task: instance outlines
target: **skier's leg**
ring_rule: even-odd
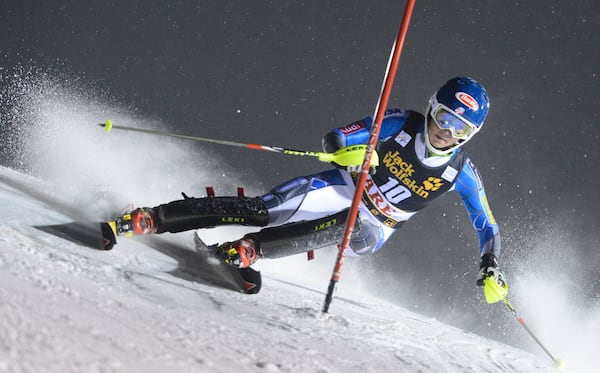
[[[252,235],[256,241],[260,243],[260,247],[262,256],[269,259],[289,256],[313,250],[334,246],[340,243],[344,230],[348,214],[348,209],[338,213],[314,220],[291,223],[275,227],[267,227]],[[358,225],[354,227],[359,229]]]
[[[146,207],[136,209],[117,219],[117,234],[143,234],[168,232],[175,233],[195,229],[227,225],[241,225],[262,227],[268,225],[273,226],[295,221],[317,219],[347,208],[353,187],[351,178],[334,169],[313,175],[295,178],[274,188],[271,192],[259,197],[221,197],[187,198],[150,208]]]
[[[354,193],[354,185],[352,179],[348,173],[333,169],[316,174],[294,178],[274,188],[262,197],[268,209],[269,225],[258,232],[248,234],[239,240],[220,245],[221,251],[228,263],[236,265],[253,264],[259,257],[272,258],[284,257],[339,244],[343,236],[349,207]],[[353,231],[350,246],[356,255],[363,255],[376,250],[383,244],[383,232],[378,224],[359,217]],[[244,253],[249,247],[253,248],[248,255],[253,260],[243,261]],[[249,240],[253,245],[246,245]],[[365,215],[371,215],[365,210]]]
[[[354,182],[349,174],[336,168],[315,174],[293,179],[274,188],[268,193],[262,196],[269,210],[269,226],[261,230],[256,236],[261,245],[264,257],[271,258],[281,257],[339,244],[343,236],[348,209],[351,205],[355,189]],[[351,250],[359,256],[375,251],[383,244],[384,234],[379,222],[373,219],[367,208],[361,208],[361,213],[354,228],[350,244]]]
[[[261,197],[268,209],[269,215],[269,226],[276,226],[293,222],[319,219],[346,209],[350,206],[355,188],[352,179],[348,173],[337,169],[333,169],[314,174],[295,178],[277,186]]]
[[[158,220],[156,233],[170,232],[175,233],[193,229],[213,227],[220,225],[234,225],[263,226],[267,225],[269,218],[265,203],[260,198],[242,197],[209,197],[205,198],[189,198],[158,206],[153,209]]]
[[[207,197],[205,198],[188,198],[160,205],[153,208],[139,208],[121,217],[121,228],[120,234],[125,234],[132,231],[136,234],[160,233],[169,232],[173,233],[202,228],[207,228],[222,225],[234,225],[267,226],[269,218],[267,208],[262,199],[246,197]]]
[[[338,244],[343,233],[348,213],[348,209],[338,213],[315,220],[290,223],[284,225],[264,228],[258,232],[248,234],[238,240],[221,244],[217,253],[222,256],[227,263],[240,268],[249,266],[262,257],[270,259],[289,256]]]
[[[297,222],[275,227],[264,228],[257,233],[250,234],[245,237],[253,237],[260,245],[261,256],[267,258],[279,258],[322,248],[336,246],[341,243],[344,233],[349,210],[347,209],[338,213],[314,220]],[[391,231],[386,231],[386,227],[382,227],[379,222],[368,219],[367,212],[361,211],[355,223],[349,244],[348,254],[353,256],[364,255],[377,251],[391,234]]]
[[[327,247],[334,247],[341,243],[349,210],[347,209],[338,213],[314,220],[290,223],[278,226],[263,228],[259,232],[247,234],[241,239],[231,242],[227,242],[219,246],[219,253],[228,263],[237,267],[246,267],[254,263],[260,258],[274,259],[298,254]],[[367,254],[375,251],[380,248],[384,241],[384,233],[382,227],[366,219],[357,219],[351,236],[348,254],[354,256]]]

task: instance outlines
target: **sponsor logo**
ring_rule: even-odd
[[[430,191],[435,191],[439,189],[440,187],[444,185],[444,184],[440,178],[434,177],[428,177],[423,183],[425,190]]]
[[[391,215],[398,212],[381,194],[378,188],[371,178],[367,178],[365,185],[365,192],[363,193],[362,200],[365,205],[369,210],[371,214],[388,227],[394,228],[402,222],[389,215]]]
[[[473,171],[478,190],[482,190],[484,188],[482,178],[477,168],[474,164],[470,159],[468,159],[468,163],[471,168]]]
[[[475,99],[470,94],[463,92],[455,92],[457,93],[453,96],[464,105],[470,109],[475,111],[479,110],[479,105]]]
[[[358,131],[365,127],[364,123],[361,121],[359,121],[351,124],[345,127],[340,128],[340,129],[344,135],[348,135],[350,134]]]
[[[394,209],[386,199],[381,193],[374,182],[371,178],[367,178],[365,182],[365,191],[369,199],[376,208],[378,210],[371,209],[371,213],[374,215],[378,215],[380,213],[387,215],[394,212]]]
[[[325,229],[326,229],[337,224],[337,218],[336,220],[335,218],[330,220],[314,226],[314,231],[319,231]]]
[[[479,109],[479,105],[477,101],[470,95],[464,92],[456,92],[455,96],[457,100],[472,110],[476,111]]]
[[[404,111],[401,109],[396,108],[394,109],[387,109],[384,114],[385,116],[389,115],[402,113]]]
[[[454,168],[450,166],[448,166],[445,170],[441,176],[441,178],[447,181],[452,182],[456,177],[458,173],[458,171]]]
[[[403,147],[404,147],[410,142],[412,138],[411,135],[410,135],[403,130],[395,137],[395,141]]]
[[[400,156],[398,151],[388,151],[383,158],[383,163],[389,172],[393,175],[410,191],[425,199],[429,197],[430,192],[436,191],[444,185],[442,179],[435,177],[429,177],[420,184],[412,177],[415,171],[413,164],[404,161]],[[398,201],[409,197],[402,197],[397,193],[397,188],[393,185],[389,186],[390,191],[386,192],[386,196],[390,193],[396,193]]]
[[[240,224],[245,222],[245,218],[243,217],[222,217],[221,220],[222,223],[229,224]]]
[[[286,154],[291,155],[306,156],[304,155],[311,156],[318,156],[319,154],[318,152],[308,151],[302,151],[286,149],[283,149],[283,153]]]

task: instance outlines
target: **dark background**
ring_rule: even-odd
[[[179,133],[298,149],[319,150],[321,137],[327,131],[373,113],[391,47],[404,9],[404,1],[142,1],[0,1],[0,58],[4,81],[11,71],[28,66],[61,73],[103,92],[142,116],[158,119]],[[531,270],[552,281],[555,271],[571,271],[585,301],[597,302],[599,297],[600,177],[598,173],[600,51],[597,33],[600,28],[600,2],[593,0],[555,3],[543,1],[480,1],[468,3],[417,0],[389,106],[423,111],[431,94],[450,77],[468,74],[486,85],[491,99],[491,111],[483,131],[466,148],[484,176],[489,202],[503,233],[503,265],[511,281]],[[365,276],[372,278],[375,289],[406,306],[477,332],[494,336],[500,326],[472,322],[489,311],[474,285],[478,262],[477,240],[458,198],[451,194],[416,216],[379,253],[364,260]],[[325,169],[327,165],[305,159],[205,144],[196,145],[226,156],[248,183],[264,190],[292,177]],[[578,259],[575,264],[559,265],[565,257]]]

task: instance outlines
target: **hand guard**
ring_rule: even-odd
[[[360,165],[350,166],[341,166],[335,163],[336,162],[331,162],[331,164],[337,168],[345,170],[353,175],[353,178],[359,172],[361,167]],[[376,172],[376,167],[370,167],[369,170],[369,175],[374,175]]]
[[[367,145],[359,144],[361,145],[354,145],[341,148],[332,153],[328,153],[331,164],[338,168],[343,169],[351,173],[355,173],[359,171],[363,163],[367,147]],[[374,150],[372,154],[369,171],[369,174],[373,175],[376,171],[376,167],[379,166],[379,158],[378,153]]]
[[[492,254],[488,253],[483,256],[481,262],[479,275],[476,284],[483,287],[484,295],[487,303],[495,303],[505,298],[508,291],[508,286],[503,273],[498,267],[497,258]]]

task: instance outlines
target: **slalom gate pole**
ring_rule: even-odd
[[[519,323],[538,345],[546,354],[553,362],[553,367],[560,371],[564,370],[565,362],[560,358],[555,358],[549,351],[534,334],[525,323],[522,317],[518,314],[516,310],[506,298],[502,298],[504,303],[516,318]]]
[[[405,7],[403,17],[389,59],[382,87],[376,107],[372,126],[363,163],[359,172],[354,195],[352,203],[346,224],[343,239],[340,245],[336,261],[322,310],[324,314],[328,313],[330,305],[333,299],[333,295],[340,278],[346,252],[357,216],[358,210],[360,205],[364,187],[370,166],[373,152],[377,143],[383,117],[388,103],[401,53],[406,36],[410,20],[414,6],[416,0],[408,0]]]

